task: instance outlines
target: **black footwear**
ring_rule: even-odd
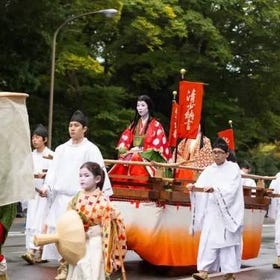
[[[22,212],[18,212],[16,215],[17,218],[24,218],[25,216],[26,215]]]
[[[273,268],[278,269],[280,269],[280,265],[276,264],[275,262],[273,265],[272,263]]]
[[[36,258],[38,259],[35,259],[35,263],[41,264],[44,263],[48,263],[48,260],[44,260],[40,258]]]

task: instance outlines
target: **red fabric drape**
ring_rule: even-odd
[[[173,101],[172,104],[172,108],[170,124],[169,137],[169,146],[171,147],[175,147],[177,143],[178,133],[178,126],[179,108],[179,104],[175,101]]]
[[[224,130],[218,132],[218,137],[220,137],[224,139],[228,145],[230,150],[235,150],[235,144],[234,137],[234,133],[232,128]]]
[[[0,223],[0,244],[2,244],[4,242],[5,238],[5,229],[2,223]]]
[[[185,81],[181,81],[179,87],[179,98],[180,112],[179,116],[178,137],[181,138],[192,138],[192,139],[196,138],[198,132],[198,128],[200,123],[202,106],[203,96],[203,83]]]

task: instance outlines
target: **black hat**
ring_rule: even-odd
[[[252,168],[250,163],[246,160],[242,161],[239,165],[239,166],[242,170],[242,168],[248,169],[251,169]]]
[[[213,149],[216,148],[222,149],[224,152],[228,152],[229,150],[228,145],[224,139],[219,137],[219,138],[216,139],[213,145]]]
[[[88,124],[88,119],[82,111],[78,110],[74,112],[70,120],[71,121],[69,122],[74,121],[81,123],[83,126],[87,126]]]
[[[42,137],[45,138],[48,136],[48,132],[46,128],[46,127],[41,124],[38,124],[34,130],[32,134],[33,135],[37,135]]]

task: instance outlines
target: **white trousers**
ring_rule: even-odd
[[[280,208],[277,212],[277,214],[275,218],[275,245],[277,256],[280,256]]]
[[[233,246],[227,247],[214,249],[212,248],[204,251],[204,254],[199,256],[198,261],[197,267],[198,271],[219,272],[219,268],[222,273],[235,273],[240,271],[241,261],[241,249],[239,245],[235,245],[237,246]]]

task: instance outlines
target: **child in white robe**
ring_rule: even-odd
[[[45,262],[41,258],[42,252],[42,248],[38,247],[34,245],[33,240],[34,235],[47,232],[46,231],[45,223],[50,203],[46,197],[42,197],[39,195],[40,189],[43,186],[46,173],[51,163],[51,160],[53,156],[53,152],[47,146],[46,148],[48,131],[43,125],[39,124],[35,129],[32,134],[32,146],[35,148],[32,153],[34,169],[34,186],[37,191],[34,199],[28,201],[27,204],[26,231],[25,229],[26,241],[26,247],[27,251],[22,257],[27,263],[31,264]]]

